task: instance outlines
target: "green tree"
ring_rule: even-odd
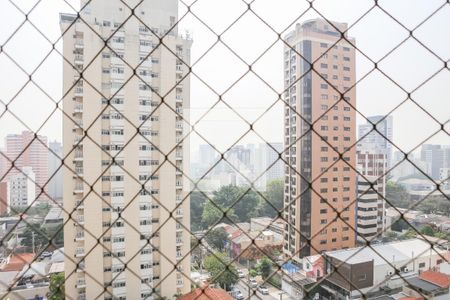
[[[234,211],[239,222],[249,222],[252,217],[258,216],[258,212],[257,209],[261,198],[254,190],[247,187],[241,187],[239,190],[239,194],[238,199],[236,203],[232,203]]]
[[[221,206],[218,207],[215,205],[210,201],[209,201],[205,204],[202,216],[202,222],[206,225],[204,226],[209,227],[222,222],[229,223],[237,222],[237,219],[234,213],[234,209],[226,209]]]
[[[272,267],[273,265],[271,260],[267,257],[263,257],[260,262],[258,267],[260,272],[263,279],[267,279],[272,273]]]
[[[236,284],[239,278],[238,277],[236,268],[232,265],[226,253],[219,252],[212,255],[206,257],[204,262],[205,268],[211,275],[212,282],[219,285],[229,291],[232,285]]]
[[[211,246],[216,249],[216,250],[221,251],[225,250],[225,242],[227,241],[228,235],[226,231],[222,228],[218,228],[210,231],[206,236],[206,240],[210,246]]]
[[[435,231],[434,230],[430,225],[427,225],[425,226],[419,231],[423,234],[429,236],[434,236]]]
[[[59,273],[51,275],[50,280],[49,291],[47,295],[49,300],[61,300],[65,299],[65,285],[64,287],[65,281],[65,277],[64,273]]]
[[[265,198],[261,198],[259,209],[259,216],[265,216],[273,218],[277,217],[279,212],[283,209],[283,202],[284,184],[282,180],[274,180],[269,182],[267,186],[266,191],[264,194]]]
[[[207,200],[206,196],[202,193],[198,191],[193,191],[190,196],[190,205],[191,225],[191,229],[194,231],[201,230],[205,229],[205,226],[202,221],[202,217],[204,209],[205,204]]]
[[[389,182],[386,185],[386,201],[389,206],[393,206],[401,208],[408,208],[412,206],[413,204],[411,197],[404,187],[391,181],[387,181]]]
[[[49,238],[48,234],[45,228],[41,227],[37,224],[29,224],[25,229],[21,236],[21,245],[27,247],[33,247],[33,238],[34,240],[34,245],[35,249],[41,249],[47,247],[51,242]]]

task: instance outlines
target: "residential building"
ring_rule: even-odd
[[[375,221],[376,227],[374,229],[376,233],[380,235],[384,232],[384,218],[386,203],[385,199],[386,197],[387,160],[385,153],[381,153],[366,148],[358,147],[357,150],[357,158],[358,170],[360,174],[358,177],[358,207],[357,211],[358,217],[358,221],[362,221],[364,218],[367,222],[369,218],[373,218],[372,221]],[[369,205],[371,210],[370,217],[368,211],[364,209],[369,209]],[[370,226],[365,221],[362,226]],[[365,216],[359,215],[360,212],[366,215]]]
[[[286,162],[285,171],[284,217],[286,221],[284,254],[295,259],[329,250],[354,247],[355,243],[355,212],[356,180],[355,166],[356,152],[353,146],[356,142],[356,113],[352,107],[356,107],[355,76],[355,50],[352,45],[356,41],[347,35],[348,24],[335,22],[330,23],[321,19],[314,19],[297,25],[285,38],[284,61],[285,88],[284,97],[286,104],[284,114],[285,129],[284,156]],[[345,39],[341,39],[341,33],[345,35]]]
[[[13,211],[18,208],[22,209],[32,205],[36,198],[36,187],[35,180],[36,182],[35,174],[31,167],[23,167],[20,173],[13,175],[9,176],[7,184],[7,211],[9,212]]]
[[[63,180],[62,167],[61,167],[63,159],[64,159],[62,149],[62,144],[56,141],[49,143],[49,170],[48,172],[50,180],[48,184],[48,192],[50,197],[55,201],[61,199],[63,194]]]
[[[392,167],[393,143],[392,145],[393,137],[393,116],[376,115],[378,116],[371,116],[367,117],[367,123],[359,125],[358,136],[358,146],[363,148],[370,149],[375,152],[382,153],[386,155],[388,169]]]
[[[48,171],[49,153],[47,146],[48,140],[46,136],[39,135],[29,131],[24,131],[20,134],[10,134],[6,136],[5,141],[6,145],[7,167],[8,172],[6,179],[10,176],[17,174],[25,167],[31,167],[35,175],[35,182],[36,196],[38,200],[48,200],[47,194],[48,190],[48,185],[47,183],[49,179]],[[14,162],[14,168],[11,168],[11,162]]]
[[[440,189],[443,190],[450,190],[450,167],[446,167],[448,168],[440,168],[439,175],[439,180],[441,185]]]
[[[420,156],[421,160],[426,162],[428,167],[427,174],[433,179],[438,180],[439,178],[441,168],[450,168],[450,146],[437,145],[431,144],[423,144],[421,148]]]
[[[188,232],[190,216],[187,177],[183,175],[189,168],[189,145],[184,122],[189,120],[190,92],[189,70],[191,38],[180,35],[176,26],[178,15],[178,0],[151,0],[142,2],[133,10],[134,16],[127,5],[134,6],[136,1],[82,0],[80,19],[74,14],[60,14],[60,23],[63,34],[64,81],[63,155],[66,163],[64,169],[64,218],[65,272],[66,276],[65,287],[67,299],[146,299],[156,295],[172,298],[174,294],[184,294],[190,290],[190,241]]]
[[[358,242],[364,243],[380,236],[378,235],[383,233],[383,223],[384,207],[380,208],[378,203],[380,198],[377,192],[378,187],[377,178],[373,176],[358,176],[358,193],[356,214],[357,222],[356,220],[357,238]]]

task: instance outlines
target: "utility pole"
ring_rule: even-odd
[[[35,253],[35,234],[33,230],[32,232],[32,246],[33,256]]]
[[[248,273],[247,277],[248,283],[247,281],[248,291],[248,299],[250,300],[251,294],[250,279],[250,263],[248,259],[247,260],[247,269]]]

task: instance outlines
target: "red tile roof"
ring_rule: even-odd
[[[204,289],[198,288],[191,292],[191,293],[181,296],[178,300],[233,300],[233,299],[225,290],[212,288],[208,287]]]
[[[33,262],[34,256],[34,254],[30,253],[24,253],[20,254],[15,254],[10,257],[9,261],[1,271],[3,272],[16,271],[21,271],[25,265],[30,264]]]
[[[431,271],[423,271],[419,276],[421,279],[429,282],[439,286],[443,288],[448,288],[450,285],[450,276],[447,275],[439,272]]]

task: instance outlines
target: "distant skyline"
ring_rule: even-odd
[[[5,53],[0,53],[0,65],[5,72],[0,73],[2,88],[0,92],[0,141],[9,133],[19,133],[27,128],[12,116],[12,112],[33,130],[54,140],[61,141],[62,114],[44,92],[57,101],[62,97],[62,57],[53,51],[50,43],[56,43],[56,48],[61,49],[60,31],[58,23],[59,12],[75,12],[64,1],[42,1],[27,17],[51,42],[47,41],[34,27],[26,23],[11,39],[10,36],[25,18],[9,1],[2,4],[0,42]],[[276,101],[283,88],[283,43],[278,41],[257,62],[252,63],[277,39],[277,35],[251,12],[247,13],[220,38],[243,59],[245,63],[219,43],[202,58],[203,53],[217,41],[217,37],[190,13],[180,21],[180,27],[189,29],[194,39],[192,50],[193,72],[207,84],[192,75],[191,106],[191,118],[194,124],[218,99],[218,94],[222,94],[235,81],[248,71],[248,64],[253,64],[252,68],[270,87],[251,73],[247,74],[230,90],[223,95],[223,99],[248,121],[253,123],[266,109]],[[439,71],[450,58],[450,40],[444,38],[450,27],[450,9],[448,5],[414,32],[414,36],[440,57],[434,56],[414,40],[410,39],[377,65],[381,70],[408,91],[413,91],[415,87],[436,73],[423,87],[412,93],[413,99],[450,131],[450,105],[444,95],[450,95],[450,73],[448,69]],[[358,48],[374,60],[378,60],[408,36],[408,32],[377,7],[355,24],[359,17],[373,6],[373,0],[352,0],[344,4],[331,1],[315,1],[314,6],[324,17],[341,22],[348,22],[350,27],[349,35],[356,37]],[[357,109],[366,116],[386,114],[407,97],[407,93],[377,70],[367,75],[374,66],[361,53],[357,53],[357,79],[363,80],[357,84]],[[449,144],[448,133],[441,131],[433,137],[428,137],[440,130],[440,125],[431,119],[420,107],[410,101],[394,111],[394,143],[407,152],[423,143]],[[218,104],[196,127],[200,134],[222,151],[228,148],[249,130],[249,126],[223,104]],[[294,23],[317,17],[311,10],[300,19],[296,20],[310,4],[306,1],[289,0],[269,1],[256,0],[251,6],[255,13],[284,36]],[[242,0],[210,0],[194,2],[190,10],[219,34],[248,8]],[[380,5],[411,30],[446,1],[403,0],[399,1],[377,1]],[[277,102],[273,108],[254,124],[253,128],[268,142],[283,142],[282,102]],[[35,71],[32,78],[45,92],[30,82],[23,88],[28,78],[7,56],[17,61],[28,74]],[[239,144],[265,142],[254,133],[248,133]],[[191,136],[192,149],[205,142],[196,133]],[[15,4],[26,12],[33,6],[30,0]],[[181,3],[179,15],[183,16],[187,9]],[[79,0],[69,0],[70,4],[77,9]],[[366,123],[363,117],[358,116],[358,124]],[[8,112],[2,103],[8,103],[14,96],[14,101],[8,104]],[[32,40],[33,52],[28,51]],[[188,4],[193,1],[183,1]]]

